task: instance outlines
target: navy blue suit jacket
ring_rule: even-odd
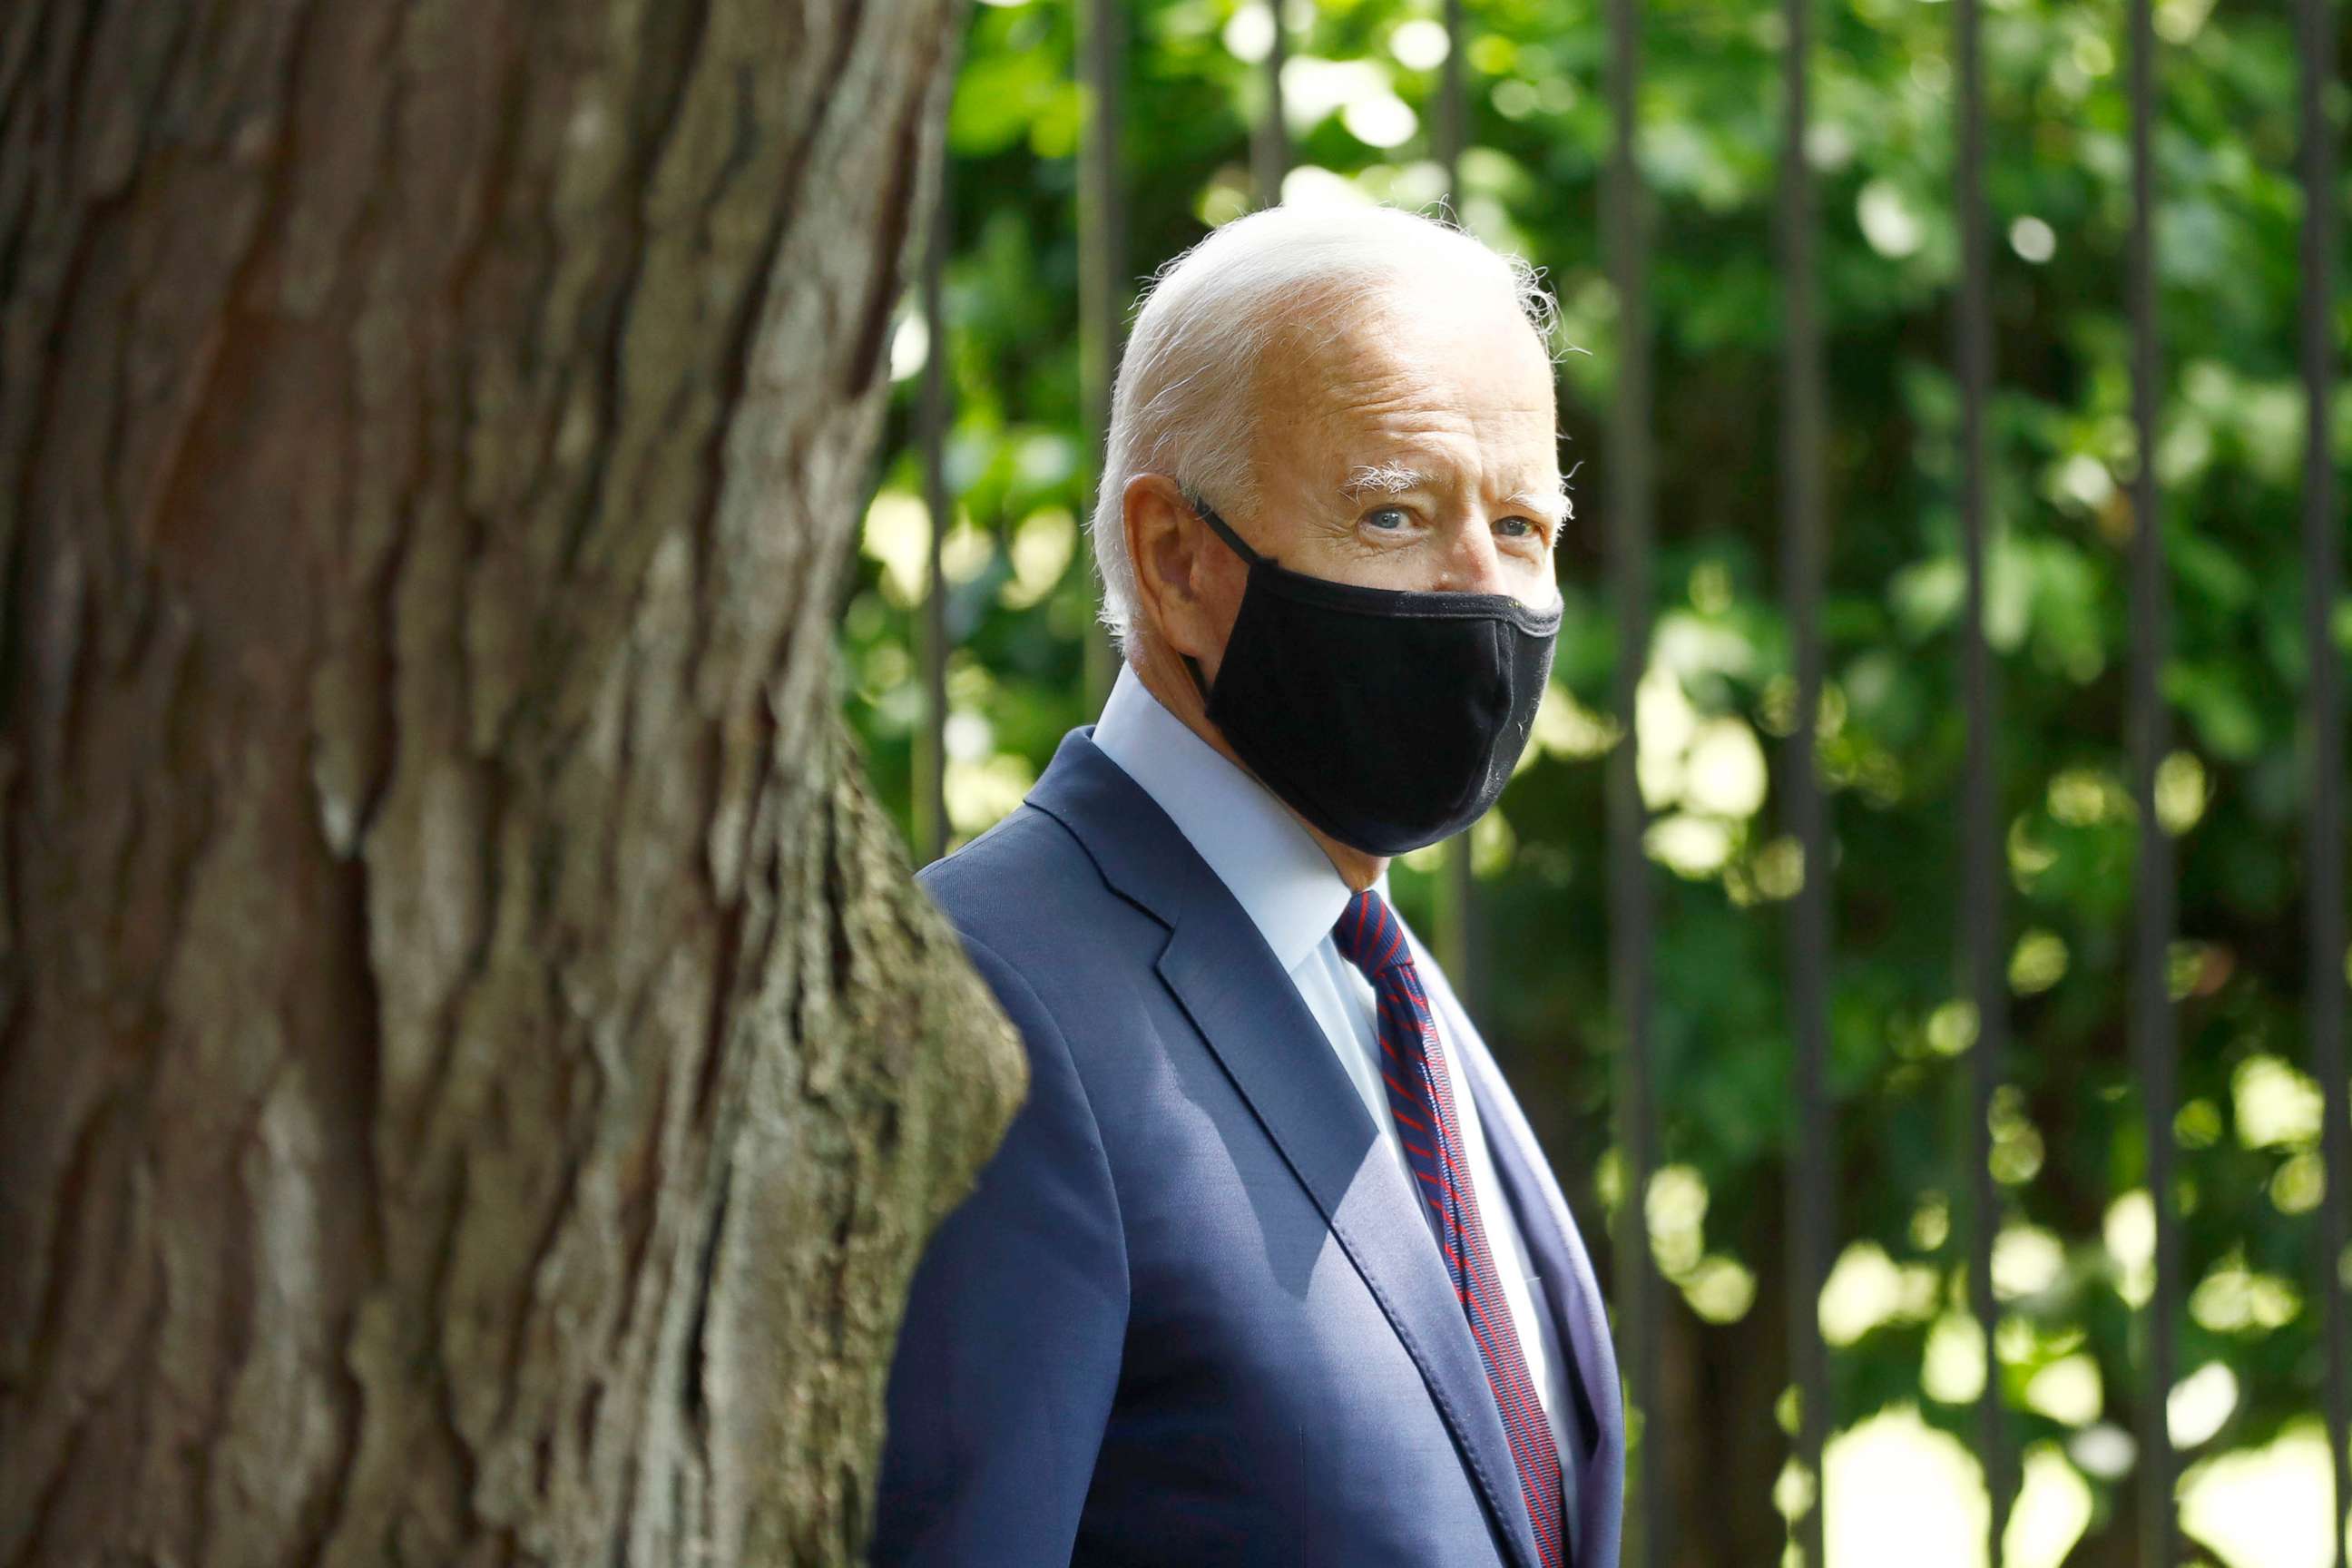
[[[1344,1068],[1254,923],[1157,805],[1080,730],[1068,736],[1022,809],[920,878],[1024,1039],[1032,1075],[1028,1097],[969,1198],[944,1221],[919,1262],[891,1371],[873,1561],[878,1564],[1306,1564],[1538,1568],[1532,1529],[1476,1348],[1430,1235]],[[1457,1079],[1469,1078],[1497,1171],[1572,1362],[1580,1463],[1570,1474],[1570,1541],[1577,1568],[1617,1568],[1623,1463],[1622,1415],[1604,1307],[1575,1224],[1517,1104],[1474,1030],[1448,1014]]]

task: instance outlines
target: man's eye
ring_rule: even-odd
[[[1365,521],[1371,527],[1384,531],[1392,531],[1402,528],[1408,521],[1408,515],[1402,508],[1389,507],[1377,509],[1367,514]]]
[[[1540,527],[1531,520],[1524,517],[1514,516],[1498,520],[1495,525],[1496,531],[1507,537],[1540,536]]]

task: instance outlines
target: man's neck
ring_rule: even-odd
[[[1206,715],[1204,700],[1181,657],[1155,637],[1139,630],[1129,632],[1127,658],[1147,690],[1175,718],[1246,774],[1256,778]],[[1372,855],[1339,843],[1305,819],[1270,788],[1268,792],[1319,846],[1350,890],[1360,892],[1372,887],[1386,868],[1389,858]]]

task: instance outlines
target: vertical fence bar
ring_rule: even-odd
[[[1081,68],[1088,102],[1087,131],[1082,137],[1079,198],[1082,392],[1098,482],[1127,297],[1126,217],[1120,153],[1120,78],[1125,44],[1122,5],[1116,0],[1085,0],[1082,9]],[[1085,643],[1084,662],[1089,710],[1098,709],[1116,672],[1114,651],[1099,629],[1090,628]]]
[[[1805,1563],[1822,1568],[1826,1480],[1822,1460],[1831,1412],[1827,1357],[1819,1318],[1832,1225],[1832,1181],[1835,1159],[1826,1083],[1830,859],[1823,798],[1816,766],[1817,729],[1824,662],[1819,612],[1826,555],[1822,447],[1822,389],[1812,249],[1814,199],[1806,152],[1811,0],[1785,0],[1784,116],[1779,217],[1784,326],[1780,477],[1783,589],[1790,616],[1796,672],[1796,722],[1783,752],[1787,821],[1799,841],[1804,872],[1790,912],[1789,946],[1794,1094],[1788,1215],[1792,1244],[1788,1330],[1790,1373],[1799,1392],[1798,1458],[1811,1480],[1812,1497],[1797,1531]]]
[[[1608,269],[1617,301],[1617,376],[1609,429],[1609,564],[1618,631],[1612,700],[1624,733],[1609,755],[1606,777],[1612,991],[1621,1025],[1617,1110],[1624,1183],[1615,1247],[1618,1338],[1625,1347],[1640,1433],[1628,1568],[1658,1568],[1669,1558],[1666,1454],[1671,1446],[1661,1419],[1657,1331],[1660,1292],[1646,1231],[1646,1190],[1655,1159],[1651,1063],[1651,893],[1644,838],[1648,815],[1638,786],[1636,693],[1646,663],[1650,631],[1652,486],[1649,434],[1651,391],[1644,194],[1636,158],[1639,52],[1637,0],[1606,0],[1610,45],[1608,87],[1614,136],[1602,180],[1602,222]]]
[[[2155,811],[2155,782],[2169,737],[2159,679],[2168,637],[2168,589],[2155,459],[2158,420],[2157,312],[2153,254],[2153,173],[2150,159],[2154,95],[2153,0],[2131,0],[2129,73],[2133,202],[2127,274],[2133,415],[2137,457],[2132,483],[2130,735],[2138,833],[2130,1025],[2142,1100],[2147,1176],[2156,1225],[2156,1279],[2145,1321],[2147,1377],[2141,1409],[2139,1469],[2141,1561],[2154,1568],[2171,1568],[2176,1552],[2175,1471],[2167,1410],[2174,1363],[2174,1310],[2180,1269],[2172,1190],[2175,1041],[2167,966],[2168,941],[2175,923],[2172,848]]]
[[[923,724],[917,736],[914,792],[917,858],[926,863],[945,854],[950,828],[944,800],[947,636],[946,591],[942,572],[942,542],[951,514],[944,462],[945,433],[949,419],[946,382],[948,331],[943,304],[943,273],[946,255],[952,242],[950,195],[951,161],[943,135],[940,151],[939,190],[924,254],[920,300],[928,342],[920,392],[918,437],[930,526],[927,585],[917,637],[924,695]]]
[[[1462,55],[1466,44],[1466,28],[1463,0],[1444,0],[1443,17],[1448,46],[1441,68],[1435,140],[1445,172],[1445,185],[1448,200],[1458,220],[1460,210],[1459,156],[1468,136]]]
[[[2002,1419],[1991,1261],[2000,1220],[1998,1190],[1991,1172],[1990,1106],[2005,1064],[2008,1032],[2007,1004],[2000,950],[1999,885],[2004,853],[1997,823],[1997,693],[1984,626],[1987,466],[1985,406],[1991,370],[1987,220],[1982,183],[1984,142],[1979,0],[1957,0],[1955,18],[1958,89],[1955,196],[1961,237],[1962,279],[1956,317],[1955,353],[1961,391],[1960,508],[1967,580],[1962,679],[1967,721],[1962,847],[1962,961],[1977,1019],[1969,1097],[1969,1298],[1981,1338],[1986,1373],[1979,1402],[1978,1446],[1990,1499],[1986,1562],[1998,1568],[2014,1490]]]
[[[1265,64],[1265,110],[1255,130],[1253,152],[1254,174],[1260,207],[1279,205],[1283,182],[1290,168],[1290,153],[1281,80],[1286,55],[1286,30],[1282,0],[1262,0],[1269,17],[1270,39]]]
[[[2305,619],[2312,770],[2307,804],[2308,973],[2312,1070],[2323,1087],[2325,1179],[2319,1287],[2326,1342],[2326,1401],[2331,1459],[2330,1563],[2346,1568],[2345,1520],[2352,1497],[2352,1456],[2348,1456],[2345,1289],[2340,1271],[2347,1239],[2347,1204],[2352,1204],[2352,1153],[2344,1042],[2346,966],[2344,780],[2345,721],[2340,695],[2340,668],[2330,625],[2343,570],[2329,420],[2334,363],[2330,320],[2337,240],[2334,135],[2325,97],[2336,56],[2327,0],[2298,0],[2301,161],[2305,204],[2301,244],[2300,357],[2306,419],[2304,489]]]
[[[1472,830],[1466,829],[1447,844],[1436,933],[1439,958],[1465,1008],[1475,1017],[1479,1000],[1475,876],[1472,852]],[[1460,55],[1465,43],[1462,0],[1446,0],[1443,10],[1448,47],[1441,68],[1440,92],[1434,138],[1437,159],[1444,170],[1447,197],[1458,221],[1460,211],[1460,164],[1465,132]]]

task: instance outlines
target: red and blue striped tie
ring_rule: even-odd
[[[1355,894],[1333,930],[1338,950],[1368,976],[1378,997],[1378,1030],[1389,1103],[1429,1222],[1472,1330],[1507,1436],[1544,1568],[1559,1568],[1564,1562],[1562,1480],[1556,1445],[1533,1386],[1481,1223],[1443,1049],[1428,1002],[1399,922],[1374,891]]]

